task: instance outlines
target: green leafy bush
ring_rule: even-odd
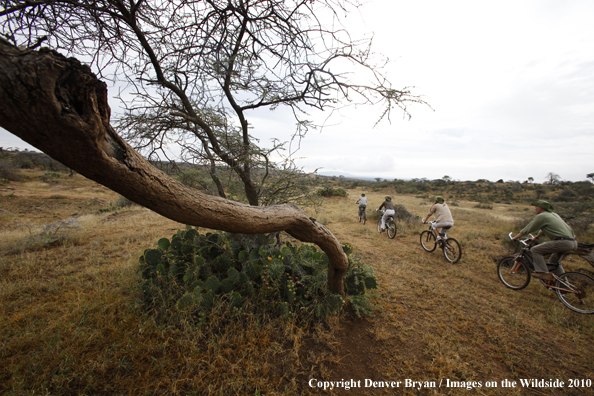
[[[344,189],[340,188],[325,187],[320,189],[315,194],[324,197],[332,197],[336,196],[343,197],[348,197],[348,194]]]
[[[399,204],[394,204],[394,209],[395,213],[393,217],[397,220],[404,221],[410,221],[417,220],[418,216],[407,210],[403,205]],[[380,212],[377,212],[374,210],[369,218],[378,220],[380,217]],[[383,211],[382,214],[383,216]]]
[[[45,174],[39,176],[39,180],[40,180],[43,182],[52,182],[56,180],[54,179],[60,179],[61,177],[60,173],[50,172],[43,173]]]
[[[328,256],[311,245],[299,245],[288,242],[278,244],[273,235],[248,235],[217,232],[200,234],[197,229],[189,227],[185,230],[179,230],[171,239],[161,238],[156,248],[146,250],[140,258],[143,282],[142,288],[145,301],[153,312],[168,315],[172,310],[187,312],[197,322],[205,321],[214,305],[226,305],[230,313],[242,312],[244,307],[249,306],[250,312],[285,317],[294,316],[301,320],[322,319],[342,309],[344,302],[342,297],[327,290],[327,276]],[[347,244],[342,246],[349,259],[349,267],[344,279],[347,296],[358,296],[353,306],[356,313],[367,312],[368,303],[365,298],[366,290],[377,288],[377,282],[372,269],[352,257],[352,247]]]

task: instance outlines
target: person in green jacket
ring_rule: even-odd
[[[559,257],[561,253],[576,251],[577,243],[574,233],[570,226],[565,223],[558,214],[554,213],[552,205],[548,202],[543,200],[539,200],[531,204],[535,207],[536,215],[532,221],[521,230],[519,234],[512,238],[512,241],[516,241],[522,236],[539,231],[534,240],[544,235],[552,240],[551,241],[540,244],[531,248],[535,270],[532,276],[546,280],[552,280],[553,276],[548,271],[545,260],[543,256],[551,253],[550,263],[555,264],[559,264]],[[554,273],[559,276],[565,272],[560,264],[554,272]]]

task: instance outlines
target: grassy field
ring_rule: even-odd
[[[493,204],[491,209],[476,208],[476,202],[459,200],[452,210],[456,224],[449,234],[462,243],[463,259],[456,265],[449,264],[440,252],[426,253],[419,244],[419,234],[426,226],[419,221],[401,223],[394,241],[377,232],[371,209],[378,206],[387,192],[414,214],[424,217],[431,203],[422,198],[385,191],[368,192],[370,221],[364,225],[358,224],[356,200],[361,190],[349,190],[350,198],[327,198],[319,210],[309,214],[325,224],[343,242],[352,243],[356,254],[373,267],[381,286],[373,296],[374,316],[359,318],[347,311],[327,323],[303,328],[292,322],[266,321],[248,317],[237,324],[221,315],[221,321],[197,330],[185,322],[167,326],[156,322],[142,307],[137,260],[144,249],[155,246],[160,237],[170,237],[181,225],[138,206],[120,208],[122,200],[116,194],[76,174],[39,182],[38,174],[28,170],[28,179],[0,186],[0,393],[10,395],[139,395],[200,394],[225,395],[370,394],[585,395],[594,393],[586,380],[594,380],[594,317],[571,312],[536,281],[520,292],[505,288],[496,275],[496,259],[509,253],[511,246],[505,243],[506,234],[517,231],[534,214],[531,207],[515,204]],[[564,380],[565,388],[521,387],[519,379]],[[590,266],[578,256],[565,260],[566,271]],[[325,391],[317,386],[325,381],[338,382],[338,389]],[[398,389],[380,387],[378,381],[401,382]],[[581,388],[568,388],[569,380],[585,380]],[[347,391],[342,380],[360,384]],[[515,387],[501,387],[504,380],[517,382]],[[443,387],[418,389],[422,385],[439,385]],[[378,386],[364,386],[374,380]]]

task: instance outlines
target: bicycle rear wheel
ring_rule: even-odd
[[[462,251],[458,241],[453,238],[447,238],[443,243],[443,252],[445,257],[449,262],[454,264],[459,262],[462,255]]]
[[[555,291],[558,297],[565,306],[574,311],[583,314],[594,314],[594,279],[584,274],[575,272],[569,272],[559,276],[559,280],[556,280],[555,285]]]
[[[507,287],[514,290],[520,290],[526,287],[530,281],[530,272],[525,263],[521,262],[515,263],[515,256],[509,256],[501,259],[498,264],[497,270],[498,276],[502,283]]]
[[[390,239],[394,239],[396,235],[397,231],[397,229],[395,221],[391,218],[389,218],[386,223],[387,234]]]
[[[422,246],[425,251],[429,252],[433,252],[436,248],[436,238],[432,231],[426,230],[421,233],[420,237],[420,241]]]

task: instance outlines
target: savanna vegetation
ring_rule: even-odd
[[[265,237],[236,236],[174,222],[135,204],[68,169],[20,162],[21,153],[3,151],[0,208],[0,330],[3,335],[0,356],[0,392],[11,395],[154,394],[319,394],[324,392],[309,382],[346,380],[401,381],[400,394],[461,394],[460,388],[404,389],[404,380],[482,382],[474,394],[588,394],[590,389],[486,388],[485,381],[532,379],[593,379],[592,352],[594,325],[592,318],[567,310],[554,295],[535,282],[519,293],[503,287],[495,272],[496,260],[513,250],[505,235],[518,230],[534,213],[528,202],[538,196],[551,200],[559,208],[581,207],[570,220],[581,242],[594,242],[587,203],[592,201],[585,183],[544,184],[522,183],[407,181],[371,182],[326,178],[310,179],[312,192],[343,190],[347,195],[319,196],[318,205],[306,208],[307,213],[329,228],[342,243],[352,267],[345,284],[350,291],[343,300],[323,288],[325,259],[323,253],[282,233]],[[419,245],[420,217],[425,215],[432,197],[438,194],[449,200],[456,223],[450,234],[463,244],[464,254],[461,263],[450,265],[441,254],[424,252]],[[371,210],[389,194],[402,209],[396,239],[391,240],[377,233]],[[356,199],[363,191],[369,197],[367,225],[358,224]],[[338,394],[394,394],[394,389],[364,387],[332,392]],[[584,259],[573,255],[564,262],[569,270],[594,270]],[[555,199],[568,189],[581,198],[576,201]],[[181,261],[194,264],[179,271]],[[27,157],[45,157],[30,152]]]

